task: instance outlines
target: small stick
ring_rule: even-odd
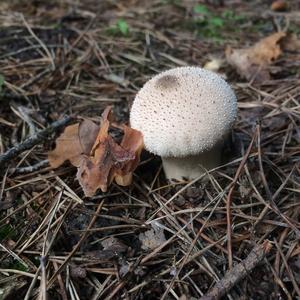
[[[11,148],[4,153],[5,154],[0,155],[0,167],[3,167],[7,162],[16,157],[22,152],[31,148],[44,140],[52,133],[63,127],[69,123],[73,118],[69,116],[52,123],[50,126],[45,129],[38,132],[31,136],[21,143]]]
[[[45,167],[49,166],[49,162],[48,159],[47,159],[40,161],[37,163],[36,164],[24,167],[14,168],[10,169],[9,172],[11,174],[17,175],[31,173],[39,170]]]
[[[223,296],[241,280],[261,262],[269,251],[270,251],[272,246],[270,242],[267,239],[263,244],[255,246],[248,256],[242,262],[238,264],[225,274],[225,276],[220,281],[216,283],[214,287],[205,294],[200,300],[215,300],[219,299]]]
[[[66,292],[64,284],[62,278],[61,274],[59,274],[57,275],[60,291],[60,293],[63,300],[68,300],[67,292]],[[53,261],[54,270],[55,270],[56,272],[59,267],[58,268],[58,263],[55,261]]]

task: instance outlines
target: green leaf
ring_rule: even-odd
[[[117,22],[117,26],[120,32],[124,35],[128,35],[129,29],[128,23],[123,19],[119,19]]]
[[[209,19],[209,24],[215,27],[221,27],[225,24],[224,23],[223,19],[222,19],[218,17],[213,17]]]
[[[1,73],[0,76],[0,93],[1,93],[3,88],[4,82],[4,77]]]
[[[198,4],[196,5],[195,5],[193,9],[195,13],[199,14],[203,14],[206,15],[210,14],[210,13],[208,9],[205,5]]]

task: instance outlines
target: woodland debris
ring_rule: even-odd
[[[114,253],[122,253],[127,251],[128,247],[119,239],[115,237],[109,237],[105,239],[101,242],[102,248],[103,246],[103,251],[110,251]]]
[[[1,212],[1,243],[7,250],[1,249],[1,267],[10,269],[1,272],[1,290],[11,285],[11,290],[1,295],[5,298],[37,297],[42,294],[41,275],[46,275],[48,282],[43,279],[51,298],[67,300],[71,297],[86,299],[144,298],[193,300],[199,299],[223,277],[228,267],[226,205],[226,198],[234,177],[249,145],[257,120],[261,125],[261,139],[257,139],[235,185],[230,201],[233,267],[246,258],[254,247],[267,239],[277,240],[280,247],[276,247],[244,278],[221,298],[288,299],[298,296],[291,279],[300,280],[300,244],[294,229],[283,219],[282,215],[299,228],[297,215],[300,173],[298,145],[300,141],[299,99],[299,53],[284,38],[279,42],[283,53],[275,62],[268,66],[272,80],[255,86],[223,65],[218,72],[226,72],[239,100],[238,119],[225,150],[226,165],[208,174],[208,182],[201,181],[168,183],[164,178],[159,158],[146,154],[132,188],[119,188],[114,184],[107,193],[99,193],[84,205],[79,205],[80,187],[75,180],[76,168],[62,167],[55,170],[48,168],[36,169],[37,164],[45,158],[43,143],[49,144],[49,138],[10,161],[7,173],[4,166],[0,192],[3,204]],[[203,66],[213,57],[219,57],[222,46],[216,42],[219,36],[237,49],[250,47],[263,37],[270,27],[296,29],[300,23],[296,0],[286,1],[289,7],[287,13],[277,13],[269,9],[273,0],[260,5],[245,5],[244,1],[234,1],[234,11],[218,4],[222,0],[192,1],[180,1],[179,6],[169,1],[143,1],[131,0],[114,5],[108,1],[80,1],[75,6],[69,1],[3,1],[10,4],[0,11],[1,31],[0,72],[5,80],[0,97],[0,154],[30,136],[28,125],[12,115],[10,106],[24,105],[46,118],[45,122],[30,114],[36,127],[42,124],[47,127],[61,115],[67,112],[77,115],[101,116],[104,103],[112,104],[120,123],[127,121],[129,108],[138,88],[152,75],[173,66],[179,66],[175,59]],[[145,225],[160,222],[168,241],[153,250],[142,250],[138,234],[152,228]],[[125,251],[104,250],[102,241],[109,237],[116,237],[129,248]],[[133,29],[128,36],[109,31],[107,24],[115,24],[121,17]],[[30,35],[19,15],[20,11],[41,42],[49,49],[52,58],[47,56],[40,44]],[[206,34],[207,20],[214,17],[222,18],[226,25]],[[196,5],[198,10],[209,10],[209,16],[204,15],[204,24],[189,19]],[[43,249],[48,253],[48,262],[42,273],[37,269],[36,258],[45,257]],[[122,57],[123,52],[146,59],[137,63]],[[198,232],[203,232],[188,256],[189,244]],[[14,258],[14,254],[27,261],[29,270]],[[98,217],[95,224],[87,227],[92,216]],[[103,210],[97,210],[97,202],[104,200]],[[54,59],[56,69],[52,71],[49,59]],[[117,134],[119,145],[123,136],[113,130],[108,131]],[[92,13],[101,10],[101,16],[94,18]],[[121,78],[108,78],[106,74],[116,74]],[[277,209],[270,205],[274,195]],[[12,284],[20,279],[25,285]],[[122,82],[122,78],[131,82],[128,86]],[[68,124],[80,123],[76,120]],[[289,276],[288,269],[294,273]]]
[[[286,11],[288,7],[287,1],[283,0],[275,0],[277,1],[273,1],[271,5],[271,9],[274,11]]]
[[[144,250],[150,250],[154,249],[159,246],[163,244],[166,240],[166,238],[164,234],[164,230],[161,227],[154,223],[151,223],[152,227],[151,229],[139,234],[139,240],[140,240],[142,244],[141,248]]]
[[[232,49],[231,47],[227,47],[225,51],[226,56],[228,63],[234,67],[240,75],[248,80],[259,81],[264,81],[270,79],[270,73],[267,67],[278,58],[282,53],[282,48],[280,43],[287,34],[284,32],[280,31],[269,36],[261,40],[252,46],[248,48],[244,49]]]
[[[73,166],[79,167],[81,159],[82,154],[88,155],[93,147],[93,142],[96,138],[100,127],[93,122],[89,120],[85,120],[81,123],[77,123],[69,126],[65,128],[64,132],[56,139],[56,148],[52,151],[48,153],[48,157],[51,167],[56,168],[63,164],[68,159]]]
[[[300,52],[300,40],[295,33],[289,33],[291,34],[287,34],[286,37],[283,38],[280,43],[281,48],[285,51],[298,52]]]
[[[42,160],[33,165],[28,166],[24,167],[15,168],[11,168],[9,171],[10,174],[15,174],[13,175],[20,174],[25,174],[35,172],[45,167],[49,166],[49,162],[48,159],[44,159],[46,160]]]
[[[270,251],[272,246],[270,242],[266,240],[263,244],[255,246],[248,256],[242,262],[238,264],[225,274],[225,276],[218,282],[215,285],[206,295],[200,298],[200,300],[215,300],[219,299],[223,296],[236,284],[241,280],[259,264],[263,259]]]
[[[4,153],[5,154],[0,155],[0,167],[2,167],[11,160],[15,158],[20,154],[25,151],[30,149],[34,146],[40,143],[46,139],[49,135],[70,123],[72,119],[72,117],[68,116],[60,120],[59,120],[53,123],[48,127],[46,129],[42,130],[27,138],[26,140],[19,144],[11,148]]]
[[[53,151],[49,152],[49,160],[51,167],[56,168],[67,160],[73,165],[78,167],[77,178],[86,196],[93,196],[98,188],[105,192],[114,179],[119,185],[126,186],[131,184],[132,180],[132,174],[140,160],[140,154],[143,148],[143,138],[140,132],[125,125],[121,125],[124,135],[120,144],[116,143],[108,131],[111,124],[110,120],[111,107],[107,107],[102,115],[102,121],[100,127],[91,121],[87,120],[67,127],[60,137],[56,141],[56,147]]]

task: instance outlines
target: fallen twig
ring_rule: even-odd
[[[49,166],[49,162],[48,159],[47,159],[40,161],[37,163],[36,164],[24,167],[15,168],[11,168],[9,173],[12,174],[25,174],[34,172],[39,170],[45,167]]]
[[[42,130],[31,136],[21,143],[11,148],[4,153],[5,154],[0,155],[0,167],[4,166],[7,162],[16,157],[21,153],[24,151],[29,149],[46,139],[50,134],[54,132],[68,124],[73,118],[69,116],[66,117],[53,123],[48,127],[46,129]]]
[[[219,299],[223,296],[233,287],[241,280],[251,271],[252,271],[271,249],[272,245],[267,239],[263,244],[255,246],[253,250],[250,253],[245,260],[238,264],[225,274],[225,276],[218,282],[215,285],[207,294],[200,298],[200,300],[214,300]]]

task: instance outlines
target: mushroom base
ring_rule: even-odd
[[[221,154],[222,146],[217,146],[209,151],[196,155],[184,157],[162,157],[163,166],[166,177],[170,180],[174,179],[178,180],[182,180],[184,178],[191,180],[196,178],[204,174],[206,170],[212,169],[220,165],[221,161]]]

